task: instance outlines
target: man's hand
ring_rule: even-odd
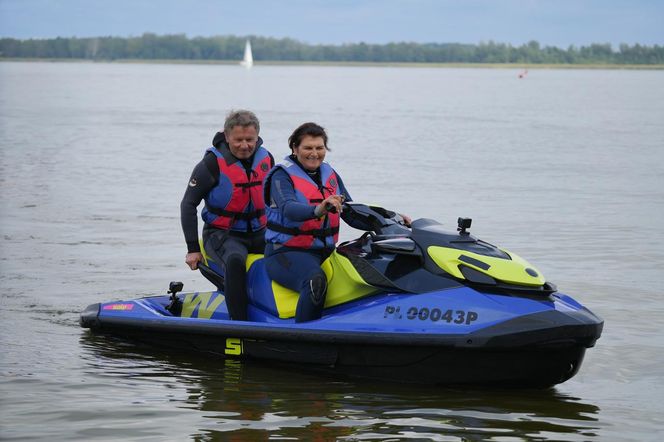
[[[203,261],[203,257],[202,253],[198,252],[193,252],[191,253],[187,253],[185,260],[185,263],[189,266],[191,270],[196,270],[198,267],[198,262]]]

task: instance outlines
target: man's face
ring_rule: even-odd
[[[254,153],[258,139],[258,135],[255,126],[234,126],[228,134],[225,134],[231,153],[237,158],[242,160],[247,159]]]

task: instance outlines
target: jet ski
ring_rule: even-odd
[[[393,382],[455,385],[464,384],[547,388],[572,378],[580,369],[586,349],[594,346],[602,331],[604,321],[571,297],[558,291],[535,267],[516,254],[474,237],[469,231],[472,219],[459,217],[456,230],[449,230],[433,219],[416,219],[408,227],[399,214],[381,207],[347,202],[342,210],[371,228],[360,237],[340,244],[322,265],[328,279],[328,289],[322,318],[297,324],[293,319],[299,294],[268,279],[262,255],[250,255],[247,261],[248,321],[230,321],[223,294],[224,276],[219,266],[207,257],[199,269],[217,287],[217,291],[182,293],[181,282],[171,282],[166,294],[91,304],[80,315],[80,325],[90,330],[180,351],[202,352],[225,358],[259,361],[353,377],[360,377]]]

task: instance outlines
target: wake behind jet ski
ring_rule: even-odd
[[[471,219],[459,218],[457,231],[449,231],[432,219],[417,219],[407,228],[396,213],[382,208],[347,202],[343,210],[372,228],[359,238],[339,245],[322,266],[329,283],[323,316],[315,321],[294,323],[298,294],[268,279],[261,255],[251,255],[247,261],[248,321],[231,321],[223,298],[223,277],[218,266],[209,259],[200,269],[220,290],[212,292],[181,293],[182,283],[172,283],[167,294],[137,299],[92,304],[81,313],[81,325],[92,330],[180,350],[204,352],[228,358],[271,361],[342,375],[405,382],[436,384],[479,384],[548,387],[571,378],[579,371],[585,352],[601,335],[603,321],[568,295],[562,294],[533,266],[515,254],[482,241],[469,233]]]

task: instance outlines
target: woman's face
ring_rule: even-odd
[[[320,166],[324,159],[326,154],[326,150],[323,137],[314,137],[307,135],[305,135],[298,146],[294,148],[293,152],[298,160],[307,170],[314,171]]]

